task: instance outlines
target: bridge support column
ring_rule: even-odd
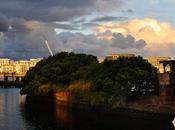
[[[8,81],[8,76],[4,76],[4,81]]]
[[[14,81],[19,82],[20,81],[19,77],[16,77],[16,80]]]

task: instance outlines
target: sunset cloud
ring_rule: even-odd
[[[135,19],[128,22],[122,23],[115,23],[109,22],[111,23],[105,23],[100,26],[99,25],[96,29],[97,32],[104,32],[109,30],[110,31],[114,33],[121,33],[125,35],[129,34],[133,35],[136,39],[143,39],[147,42],[151,44],[152,43],[160,43],[164,44],[167,43],[171,43],[175,42],[175,29],[169,24],[165,22],[160,22],[154,19]]]
[[[43,35],[45,35],[49,42],[51,47],[55,53],[62,51],[73,51],[103,56],[112,53],[133,53],[141,55],[163,55],[174,56],[175,42],[175,30],[173,26],[174,17],[172,12],[168,11],[170,9],[174,9],[173,3],[168,0],[168,2],[163,2],[159,0],[140,1],[140,0],[127,1],[121,0],[75,0],[71,1],[61,0],[45,0],[41,1],[37,0],[2,0],[0,6],[0,57],[16,58],[23,59],[27,58],[48,56],[48,51],[43,42]],[[166,6],[165,12],[161,12],[157,5]],[[169,18],[171,15],[173,19]],[[166,21],[168,22],[161,22]]]
[[[170,24],[166,22],[162,22],[154,19],[147,18],[145,19],[134,19],[127,22],[118,23],[110,22],[105,23],[101,24],[95,28],[95,31],[98,35],[98,33],[102,33],[108,31],[110,31],[114,33],[120,33],[126,36],[129,35],[131,35],[137,40],[143,39],[147,44],[144,51],[140,53],[142,53],[142,54],[146,53],[153,54],[158,54],[156,55],[162,54],[173,55],[172,49],[172,46],[175,46],[175,30]],[[108,36],[107,36],[108,38],[110,37]],[[162,50],[161,48],[162,46]]]

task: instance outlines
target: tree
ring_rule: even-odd
[[[93,68],[90,74],[94,76],[89,80],[92,80],[95,85],[94,91],[100,91],[104,92],[107,98],[113,97],[114,99],[118,97],[122,97],[127,100],[131,100],[143,96],[155,95],[158,94],[159,89],[158,80],[157,69],[141,57],[133,57],[131,58],[119,58],[118,60],[110,61],[106,60],[94,69]]]
[[[33,68],[28,71],[26,75],[22,80],[20,85],[22,89],[21,92],[21,94],[40,94],[38,91],[38,89],[41,85],[50,84],[50,90],[48,88],[48,92],[51,92],[53,84],[55,85],[59,84],[58,85],[58,87],[68,87],[70,83],[80,79],[85,79],[87,76],[86,72],[90,66],[94,64],[98,64],[98,61],[96,57],[91,55],[79,54],[70,53],[66,52],[62,52],[57,54],[52,57],[51,56],[42,60]]]
[[[82,100],[90,103],[94,102],[95,103],[103,102],[104,103],[113,105],[116,104],[122,104],[130,100],[139,98],[143,96],[148,96],[158,94],[159,87],[158,82],[157,69],[141,57],[123,58],[119,58],[118,60],[110,61],[106,60],[99,64],[95,56],[82,54],[78,54],[63,52],[57,54],[52,57],[45,58],[34,67],[27,72],[26,76],[22,79],[21,86],[22,87],[21,94],[27,94],[40,95],[52,93],[51,92],[56,89],[58,90],[62,89],[70,91],[70,86],[74,86],[71,92],[76,99]],[[88,90],[83,89],[85,86],[89,88]]]

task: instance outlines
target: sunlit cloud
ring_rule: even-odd
[[[175,30],[173,27],[174,19],[162,17],[171,15],[173,11],[173,0],[166,0],[169,2],[163,2],[160,0],[153,0],[143,1],[135,0],[131,1],[115,0],[77,0],[72,2],[63,0],[54,0],[51,2],[47,0],[43,1],[24,1],[22,5],[20,0],[12,0],[8,1],[3,1],[0,5],[0,56],[3,57],[18,58],[41,57],[49,55],[43,43],[43,35],[45,35],[49,42],[51,47],[55,53],[62,51],[73,51],[93,54],[99,56],[111,53],[134,53],[142,55],[174,55],[175,43]],[[166,9],[160,13],[160,8],[165,5]],[[37,11],[33,9],[37,7]],[[145,4],[149,4],[146,7]],[[159,5],[160,7],[154,7]],[[145,19],[138,19],[143,18]],[[168,22],[161,22],[166,21]]]
[[[126,36],[129,35],[131,35],[137,40],[143,39],[147,44],[144,48],[145,50],[142,51],[141,54],[147,54],[152,55],[150,54],[159,55],[173,55],[172,46],[174,49],[175,43],[175,30],[170,24],[166,22],[162,22],[155,19],[146,18],[144,19],[134,19],[127,22],[118,23],[110,22],[104,23],[94,29],[96,34],[103,33],[107,31],[111,31],[113,33],[121,33]],[[110,39],[110,37],[111,36],[107,35],[107,38],[104,34],[103,37],[101,35],[100,38],[103,38]]]
[[[114,33],[121,33],[125,35],[129,34],[133,35],[136,39],[143,39],[147,42],[151,44],[152,43],[163,43],[163,44],[167,43],[171,43],[175,42],[175,29],[168,23],[164,22],[160,22],[154,19],[135,19],[128,22],[122,23],[105,23],[100,26],[99,26],[94,29],[98,32],[96,33],[101,32],[99,33],[105,32],[108,30]]]

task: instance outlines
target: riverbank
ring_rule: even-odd
[[[44,105],[51,104],[49,105],[53,107],[57,106],[61,106],[72,109],[84,111],[93,111],[99,113],[106,113],[106,114],[114,117],[118,120],[121,119],[125,119],[125,121],[136,123],[139,119],[140,124],[141,122],[143,123],[147,122],[148,124],[152,122],[157,123],[155,124],[166,123],[172,123],[175,117],[175,114],[169,109],[165,108],[155,109],[156,107],[155,108],[150,106],[148,107],[145,105],[140,105],[139,107],[134,105],[131,105],[131,103],[129,103],[124,106],[114,108],[110,108],[110,106],[100,104],[98,105],[91,105],[87,103],[61,100],[60,101],[58,97],[55,96],[59,94],[52,94],[54,95],[44,96],[27,96],[26,101],[26,103],[39,104],[46,104]]]
[[[117,130],[158,130],[174,130],[174,126],[173,126],[172,122],[161,121],[150,120],[146,120],[143,118],[137,117],[139,118],[134,118],[129,115],[128,117],[128,110],[121,109],[123,110],[118,110],[119,114],[110,112],[106,112],[96,109],[86,110],[82,109],[73,107],[68,107],[65,103],[61,102],[58,104],[54,104],[50,102],[43,102],[43,99],[42,102],[35,103],[31,102],[30,104],[29,101],[26,105],[26,114],[32,113],[30,114],[34,116],[33,118],[35,119],[36,123],[38,123],[38,120],[42,120],[43,124],[43,125],[50,124],[48,121],[53,121],[51,120],[55,119],[54,124],[51,125],[54,126],[58,126],[60,123],[62,128],[63,127],[68,130]],[[133,111],[129,111],[129,113],[133,114]],[[61,129],[62,130],[61,128],[57,128],[57,129]],[[45,128],[47,127],[42,127]]]

